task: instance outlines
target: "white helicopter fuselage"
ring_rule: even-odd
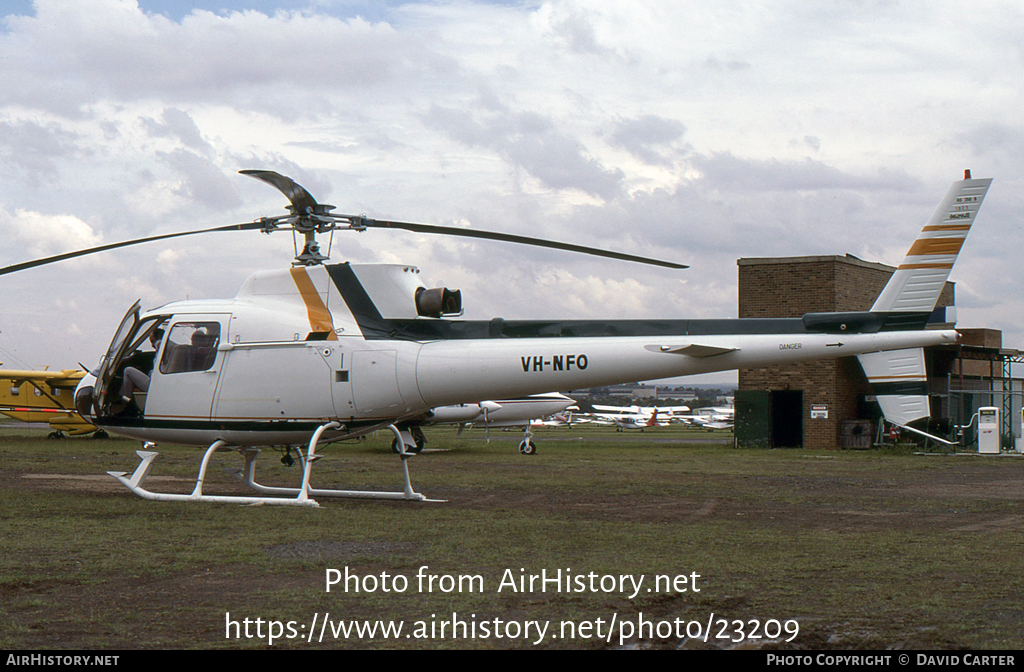
[[[424,422],[435,407],[644,380],[956,342],[955,330],[878,331],[868,334],[810,331],[799,320],[472,321],[418,315],[415,297],[424,286],[412,266],[335,264],[260,272],[250,276],[235,299],[175,302],[138,315],[135,334],[158,326],[163,330],[140,415],[111,414],[93,419],[111,432],[148,441],[206,445],[219,439],[238,446],[303,443],[315,428],[333,420],[342,425],[324,438],[354,436],[394,424]],[[194,346],[197,333],[214,340]],[[79,389],[95,384],[95,377],[88,376]]]

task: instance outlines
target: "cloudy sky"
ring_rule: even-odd
[[[966,169],[996,180],[951,279],[956,281],[960,326],[1003,329],[1005,346],[1024,348],[1024,161],[1024,11],[1017,3],[860,1],[810,2],[505,1],[367,2],[340,0],[6,0],[0,11],[0,266],[125,238],[240,222],[284,212],[280,193],[236,171],[266,167],[291,176],[340,212],[533,235],[689,263],[690,270],[675,271],[503,244],[380,231],[335,236],[331,259],[413,263],[429,284],[461,288],[469,317],[735,317],[737,257],[847,254],[896,265],[948,187]],[[0,359],[6,367],[70,368],[95,363],[127,306],[140,297],[147,308],[177,299],[231,297],[251,271],[289,265],[293,252],[289,234],[223,233],[139,246],[0,277]]]

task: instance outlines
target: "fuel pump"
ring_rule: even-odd
[[[1000,409],[997,407],[981,407],[978,411],[978,452],[982,454],[999,454],[1001,449],[1000,442]]]

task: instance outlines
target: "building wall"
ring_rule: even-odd
[[[868,311],[894,272],[893,267],[845,256],[738,259],[738,314],[739,318],[762,317],[799,317],[809,312]],[[806,448],[829,449],[838,447],[842,421],[858,419],[858,397],[872,392],[856,357],[834,359],[783,367],[778,366],[741,370],[738,378],[740,390],[804,390],[804,444]],[[954,284],[948,282],[938,302],[938,306],[952,306],[954,302]],[[810,419],[811,406],[825,404],[828,408],[828,419]]]
[[[951,375],[958,376],[975,376],[993,378],[1001,375],[1001,364],[997,362],[966,359],[957,359],[954,364]],[[963,346],[975,346],[997,350],[1002,348],[1002,334],[1001,330],[985,329],[963,329],[959,331],[960,335],[959,344]]]

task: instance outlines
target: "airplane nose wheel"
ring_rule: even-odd
[[[527,423],[524,428],[524,439],[519,445],[519,450],[522,455],[534,455],[536,452],[536,445],[533,440],[533,435],[529,423]]]

